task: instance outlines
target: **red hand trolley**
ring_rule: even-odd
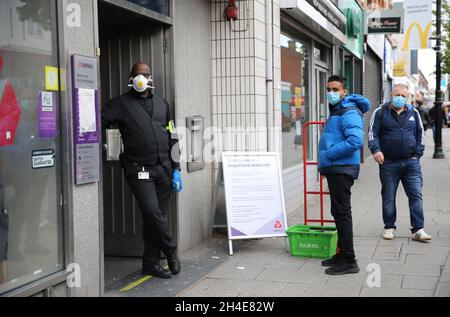
[[[320,187],[319,191],[309,191],[307,184],[307,166],[317,166],[320,164],[316,161],[308,161],[307,158],[306,148],[307,142],[307,132],[309,127],[313,125],[318,125],[323,129],[325,122],[319,121],[313,122],[308,122],[304,124],[303,129],[303,159],[304,163],[303,165],[304,187],[304,224],[308,226],[308,223],[320,223],[322,227],[326,223],[335,223],[335,220],[324,220],[324,196],[329,194],[329,192],[325,192],[323,182],[325,176],[320,175]],[[320,219],[308,219],[308,195],[320,195]]]

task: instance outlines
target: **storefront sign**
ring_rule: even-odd
[[[80,89],[81,88],[98,90],[97,65],[96,58],[75,55],[73,56],[74,88]]]
[[[365,14],[365,34],[399,34],[403,33],[404,10],[400,9],[392,9],[390,10],[385,10],[367,11]]]
[[[283,12],[293,18],[298,22],[309,28],[315,32],[320,33],[325,32],[324,34],[330,35],[335,39],[342,43],[346,43],[346,28],[347,24],[346,17],[337,6],[337,1],[332,2],[331,0],[280,0],[280,7]]]
[[[432,5],[432,1],[428,0],[404,0],[405,16],[405,35],[403,49],[406,50],[431,48],[431,43],[430,38],[432,35],[432,22],[433,18]]]
[[[98,99],[98,95],[97,66],[95,58],[80,56],[72,56],[73,78],[73,110],[74,154],[76,184],[80,185],[99,181],[99,141],[100,127]]]
[[[339,3],[339,7],[341,11],[345,13],[347,20],[347,30],[346,34],[347,40],[344,46],[349,51],[359,59],[361,60],[363,58],[364,50],[363,19],[364,14],[362,9],[356,0],[340,0]]]
[[[55,94],[51,92],[46,92],[44,91],[39,93],[39,138],[55,138],[57,135],[57,123],[56,102],[56,98]]]
[[[318,11],[330,22],[337,28],[342,32],[345,34],[346,32],[346,21],[341,19],[341,18],[335,11],[331,6],[334,5],[330,2],[328,2],[324,0],[306,0],[306,2],[310,4],[312,6]]]
[[[55,150],[51,149],[47,149],[49,150],[38,150],[32,151],[32,167],[33,169],[37,169],[50,168],[55,166]]]
[[[401,60],[395,64],[394,63],[393,72],[394,77],[402,77],[406,76],[405,63],[405,61],[403,60]]]
[[[368,29],[367,33],[370,34],[382,33],[387,34],[391,34],[400,33],[402,32],[402,28],[401,24],[402,22],[401,18],[397,17],[391,18],[387,17],[389,18],[375,18],[369,19],[368,24]]]
[[[287,227],[281,173],[280,162],[278,153],[250,153],[228,152],[223,154],[223,166],[227,212],[228,228],[228,235],[230,240],[267,237],[286,236],[285,231]]]

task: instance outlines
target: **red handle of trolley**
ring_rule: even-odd
[[[320,176],[320,191],[309,191],[307,184],[307,166],[317,166],[320,164],[315,161],[308,161],[306,151],[308,138],[307,137],[308,128],[313,125],[319,125],[322,129],[326,122],[318,121],[313,122],[308,122],[304,124],[303,129],[303,159],[304,163],[303,165],[304,187],[304,222],[306,226],[309,223],[320,223],[322,227],[326,223],[334,223],[334,220],[324,220],[324,196],[329,194],[329,192],[325,192],[323,182],[325,177]],[[320,195],[320,219],[308,219],[308,195]]]

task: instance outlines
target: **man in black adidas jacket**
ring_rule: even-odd
[[[127,180],[143,214],[143,236],[145,244],[142,273],[162,278],[170,278],[171,274],[179,274],[181,265],[177,255],[177,247],[176,242],[171,236],[166,218],[166,212],[172,186],[178,193],[182,188],[179,160],[178,141],[175,135],[171,112],[168,103],[160,96],[150,93],[151,74],[150,67],[144,63],[138,63],[133,66],[130,76],[130,91],[111,100],[102,111],[102,119],[103,129],[115,125],[119,127],[124,145],[124,153],[120,156]],[[161,250],[166,254],[169,266],[171,272],[160,266],[160,254]]]
[[[384,227],[383,239],[390,240],[395,238],[397,212],[396,207],[396,195],[398,187],[401,180],[409,201],[412,239],[419,241],[428,241],[432,239],[424,230],[424,217],[422,191],[423,183],[420,161],[425,149],[425,136],[420,113],[411,105],[407,104],[407,99],[409,95],[409,87],[401,84],[394,87],[391,101],[375,110],[372,116],[369,129],[369,147],[374,156],[375,161],[380,165],[380,178],[382,185],[382,199]]]

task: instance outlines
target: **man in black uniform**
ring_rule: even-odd
[[[168,278],[179,273],[181,266],[177,253],[176,241],[171,237],[166,216],[171,187],[177,192],[181,192],[182,184],[180,173],[178,142],[176,137],[170,109],[167,101],[163,98],[150,92],[151,74],[150,67],[144,63],[137,63],[132,68],[130,76],[130,91],[111,100],[102,112],[102,120],[103,128],[107,128],[113,125],[118,125],[124,145],[124,150],[121,159],[128,183],[137,200],[143,215],[143,235],[145,246],[142,273],[162,278]],[[160,266],[160,254],[161,250],[166,255],[170,271]]]

